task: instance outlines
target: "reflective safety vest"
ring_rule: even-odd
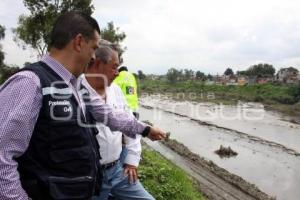
[[[114,83],[116,83],[121,89],[124,95],[127,102],[128,107],[133,111],[137,111],[138,107],[138,106],[137,85],[136,80],[133,74],[127,71],[121,71],[117,77],[115,78]]]

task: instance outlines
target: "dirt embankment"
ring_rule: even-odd
[[[236,175],[230,173],[226,170],[218,166],[214,163],[212,161],[208,161],[198,155],[193,153],[186,147],[180,143],[175,140],[171,139],[161,142],[181,156],[188,160],[193,166],[193,170],[198,172],[208,180],[209,184],[206,184],[205,181],[196,178],[200,186],[201,191],[206,195],[208,199],[238,199],[273,200],[277,198],[272,197],[263,192],[253,184],[251,184],[240,177]],[[224,180],[224,182],[218,180],[218,178]]]

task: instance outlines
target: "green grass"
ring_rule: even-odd
[[[142,157],[143,158],[139,167],[139,177],[145,188],[153,195],[155,199],[160,200],[200,200],[204,199],[199,191],[198,191],[196,183],[182,170],[164,158],[158,153],[147,148],[144,147]]]

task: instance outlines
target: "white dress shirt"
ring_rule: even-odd
[[[97,136],[97,139],[100,146],[100,154],[102,158],[100,161],[101,164],[106,164],[114,161],[119,159],[122,149],[122,133],[118,131],[112,131],[106,126],[102,124],[97,124],[97,128],[99,132]],[[112,83],[111,86],[106,88],[106,103],[114,109],[119,110],[123,110],[127,111],[131,113],[131,112],[127,106],[125,98],[121,90],[118,85]],[[131,165],[138,166],[140,160],[141,150],[141,142],[140,144],[141,136],[137,135],[135,139],[130,138],[124,135],[125,144],[128,150],[128,153],[126,157],[124,162]]]

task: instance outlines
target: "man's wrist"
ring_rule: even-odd
[[[149,135],[151,127],[150,126],[146,126],[142,133],[140,134],[144,137],[147,137]]]

